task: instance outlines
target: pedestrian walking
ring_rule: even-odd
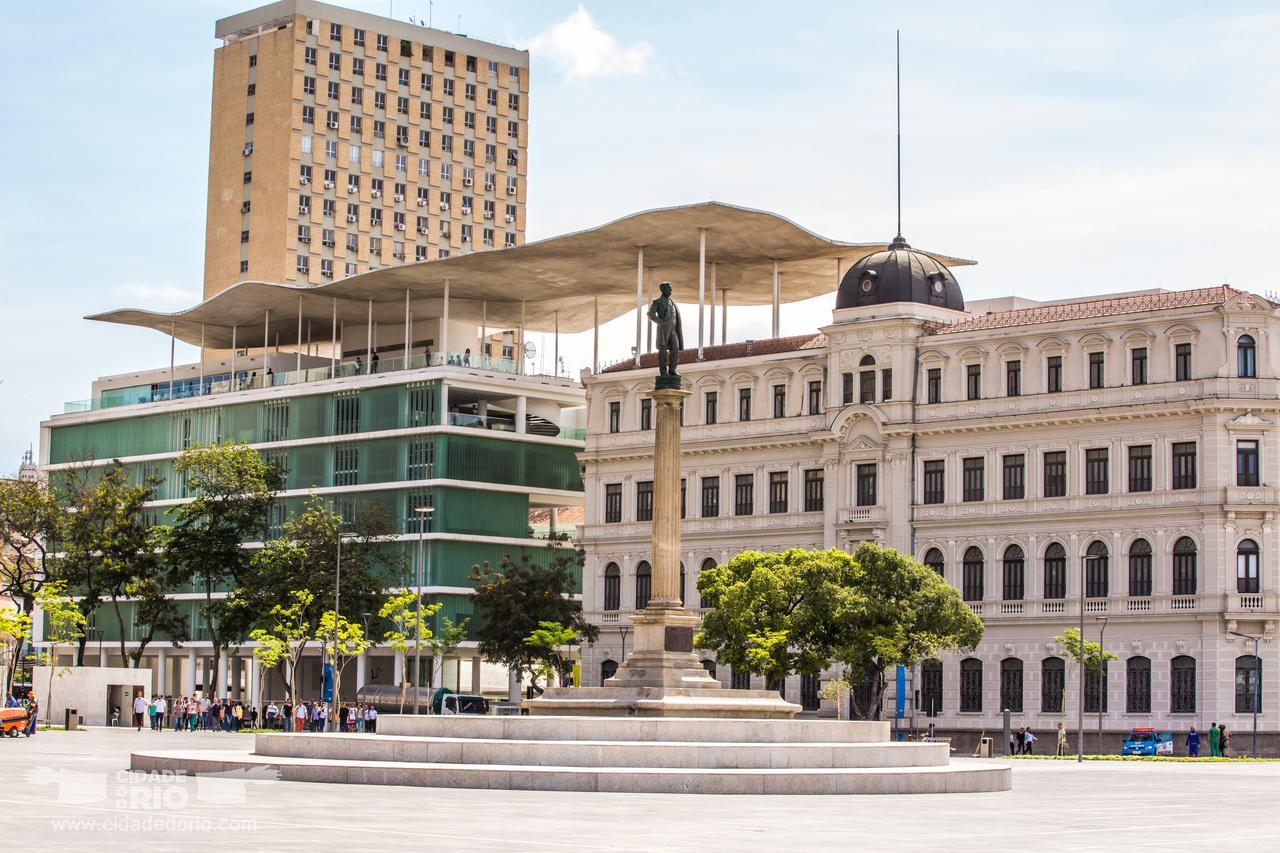
[[[141,731],[144,716],[147,712],[148,704],[142,693],[138,692],[135,697],[133,705],[134,723],[138,732]]]
[[[1061,757],[1067,755],[1067,751],[1068,747],[1066,730],[1065,730],[1062,722],[1057,722],[1057,755]]]
[[[1186,739],[1186,744],[1189,757],[1199,757],[1200,743],[1200,736],[1194,726],[1191,726]]]
[[[308,717],[308,713],[305,703],[298,702],[295,709],[295,733],[302,733],[306,727]]]
[[[1037,739],[1030,729],[1029,727],[1023,730],[1023,754],[1028,755],[1033,755],[1034,753],[1033,745]]]
[[[168,704],[163,694],[156,697],[154,702],[156,715],[155,722],[155,730],[162,731],[165,726],[165,720],[168,709]]]
[[[1230,741],[1225,724],[1222,724],[1219,728],[1220,756],[1225,758],[1229,757],[1229,745]]]
[[[273,699],[266,708],[266,728],[271,729],[276,728],[277,720],[279,713],[279,709]]]
[[[1220,731],[1216,721],[1211,724],[1209,731],[1210,751],[1210,757],[1220,757],[1221,753],[1220,744]]]
[[[1022,734],[1021,730],[1015,730],[1011,729],[1009,743],[1009,755],[1017,755],[1021,753]]]

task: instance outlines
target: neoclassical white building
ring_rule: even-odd
[[[1280,508],[1280,383],[1280,313],[1271,301],[1224,285],[1180,292],[1157,290],[1045,302],[1008,298],[967,305],[949,268],[899,239],[844,272],[831,324],[809,335],[715,346],[683,353],[682,370],[690,396],[684,416],[684,594],[697,607],[696,573],[745,549],[843,548],[870,540],[912,553],[955,585],[987,626],[978,649],[922,663],[909,684],[917,721],[958,733],[999,730],[1002,707],[1041,733],[1076,720],[1078,680],[1053,638],[1085,615],[1086,634],[1115,654],[1102,691],[1094,678],[1085,683],[1087,723],[1113,732],[1148,724],[1180,730],[1225,721],[1241,750],[1259,691],[1252,636],[1260,638],[1262,730],[1280,729],[1274,636],[1280,612],[1276,511]],[[589,409],[585,452],[584,603],[602,634],[583,654],[586,683],[596,683],[624,658],[629,618],[648,599],[652,432],[645,391],[651,387],[653,355],[585,377]],[[787,697],[817,709],[818,680],[796,677],[784,687]],[[744,684],[749,675],[721,672],[722,682]]]

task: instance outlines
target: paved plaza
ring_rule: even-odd
[[[280,782],[263,779],[203,781],[149,778],[128,773],[129,753],[137,749],[251,747],[251,735],[134,732],[129,729],[92,729],[74,733],[52,732],[0,743],[0,812],[7,846],[33,850],[136,850],[151,844],[215,845],[222,850],[360,850],[443,845],[456,850],[567,851],[616,850],[622,851],[935,850],[1204,850],[1280,848],[1280,818],[1273,806],[1280,783],[1280,763],[1239,764],[1014,762],[1014,787],[1011,793],[853,797],[640,795],[438,789]]]

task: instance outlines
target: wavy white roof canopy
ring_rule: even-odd
[[[373,320],[380,325],[404,324],[406,290],[415,319],[441,317],[446,279],[449,283],[449,319],[501,328],[518,328],[523,317],[526,330],[551,332],[557,323],[563,334],[590,330],[594,323],[593,300],[598,299],[600,324],[635,310],[638,249],[643,248],[645,268],[653,268],[654,281],[670,280],[679,303],[697,302],[700,229],[706,229],[707,296],[710,300],[711,264],[716,263],[716,284],[733,306],[764,305],[772,302],[772,265],[776,258],[781,272],[781,301],[790,303],[831,292],[837,288],[837,258],[844,269],[866,255],[886,249],[887,243],[851,243],[824,238],[777,214],[715,202],[642,211],[597,227],[518,246],[384,268],[315,286],[242,281],[190,308],[173,314],[128,308],[92,315],[86,319],[152,328],[198,345],[203,332],[206,347],[230,348],[234,326],[237,347],[258,347],[268,343],[296,344],[299,308],[313,341],[328,341],[335,308],[340,323],[365,325],[371,300]],[[964,259],[929,253],[947,266],[973,264]]]

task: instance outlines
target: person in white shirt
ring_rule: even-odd
[[[301,702],[297,702],[295,710],[295,732],[299,733],[303,732],[307,722],[308,713],[306,705]]]
[[[134,719],[136,730],[140,732],[142,727],[143,719],[147,712],[147,702],[140,691],[135,697],[133,704]]]
[[[376,733],[376,723],[378,714],[377,709],[371,706],[368,709],[366,713],[366,732],[371,733]]]
[[[167,703],[164,695],[157,695],[154,700],[155,714],[155,723],[154,727],[158,730],[163,730],[165,723],[165,717],[167,710]]]

